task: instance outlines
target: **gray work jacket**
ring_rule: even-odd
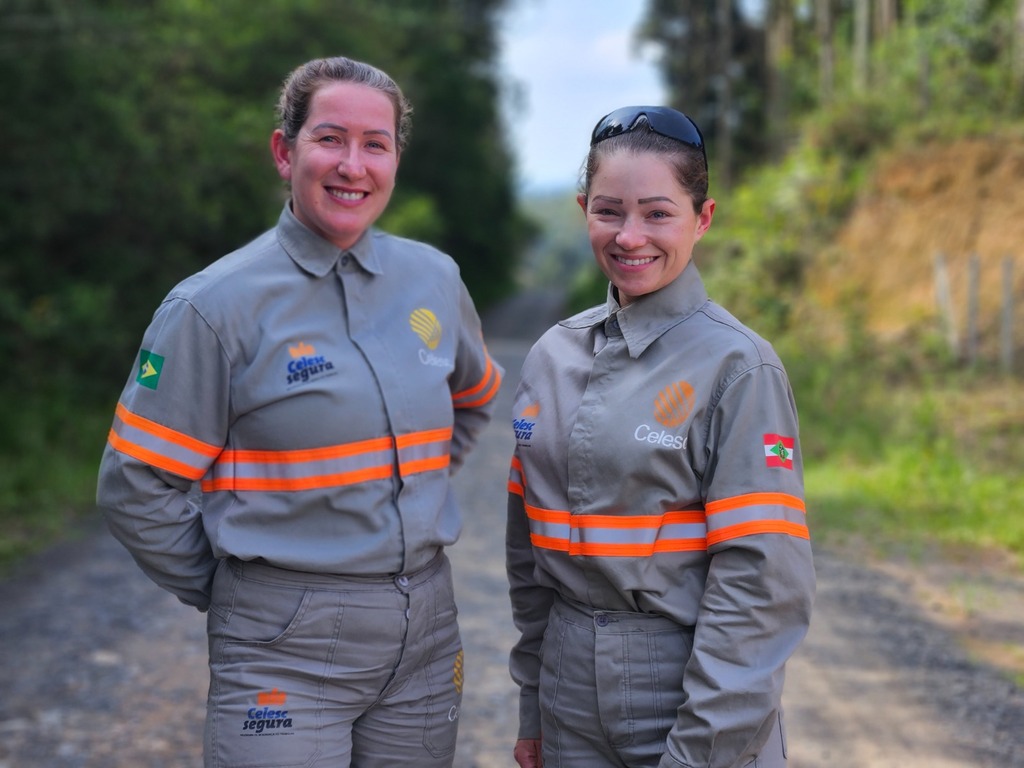
[[[389,575],[418,569],[459,537],[461,521],[449,480],[490,415],[503,372],[485,350],[479,319],[453,259],[429,246],[371,230],[345,253],[304,227],[286,205],[275,228],[176,286],[157,309],[119,403],[100,466],[97,499],[115,536],[126,546],[149,577],[187,603],[205,610],[213,571],[222,557],[256,560],[291,570],[349,575]]]
[[[507,555],[514,620],[522,635],[511,656],[511,671],[521,688],[520,738],[538,738],[541,727],[537,693],[542,636],[554,594],[596,609],[662,614],[694,632],[694,647],[683,678],[687,699],[668,738],[662,766],[739,766],[756,755],[780,713],[784,664],[807,632],[814,589],[814,574],[805,513],[797,414],[787,375],[770,345],[709,299],[695,266],[691,263],[673,283],[620,309],[610,289],[608,302],[557,324],[535,344],[524,364],[512,414],[516,440],[509,485]]]

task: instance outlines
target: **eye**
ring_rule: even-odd
[[[340,139],[336,136],[332,135],[326,135],[317,139],[318,143],[325,144],[340,143]]]
[[[659,211],[654,211],[649,214],[649,218],[659,220],[669,218],[669,214],[667,212],[658,210]]]

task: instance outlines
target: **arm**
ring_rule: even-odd
[[[538,756],[541,733],[539,698],[538,691],[541,665],[540,650],[554,596],[552,590],[537,584],[534,575],[534,557],[528,522],[524,505],[521,469],[517,451],[513,458],[510,476],[507,512],[506,551],[506,564],[510,587],[513,621],[520,634],[520,638],[513,648],[510,657],[510,670],[512,678],[520,688],[519,719],[519,745],[525,741],[535,742]],[[523,748],[529,753],[533,748],[525,744]],[[530,763],[519,762],[524,768]],[[517,744],[516,753],[521,752]]]
[[[471,298],[464,285],[460,281],[460,315],[459,338],[455,369],[449,382],[454,410],[454,420],[451,450],[451,467],[453,473],[461,466],[466,456],[475,444],[479,433],[491,419],[504,372],[488,352],[483,340],[481,324]]]
[[[180,300],[162,303],[143,339],[143,352],[122,393],[100,465],[97,487],[97,502],[113,535],[126,547],[147,576],[186,603],[205,611],[209,603],[210,584],[216,562],[203,526],[200,497],[193,488],[219,454],[226,439],[230,367],[215,336],[190,305]],[[148,358],[150,365],[140,373]]]
[[[664,768],[707,766],[713,768],[743,764],[759,752],[781,713],[784,666],[807,632],[814,589],[814,572],[803,507],[802,466],[798,449],[796,410],[782,369],[764,365],[742,374],[728,386],[711,419],[704,480],[711,564],[697,620],[693,652],[683,677],[688,699],[680,709],[660,765]],[[789,458],[781,463],[765,459],[765,434],[777,434],[795,438]]]

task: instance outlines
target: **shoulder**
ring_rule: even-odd
[[[602,304],[587,309],[557,322],[546,330],[531,347],[525,362],[528,366],[556,367],[560,365],[569,351],[586,346],[592,335],[592,329],[607,319],[607,306]]]
[[[446,276],[457,276],[461,273],[458,264],[451,256],[437,248],[424,242],[394,235],[374,228],[371,233],[374,250],[386,264],[395,264],[403,269],[414,269],[418,272],[439,272]]]
[[[694,317],[704,326],[705,331],[726,357],[745,362],[750,365],[764,364],[781,367],[781,361],[770,342],[742,322],[721,306],[708,300]]]
[[[257,283],[266,283],[269,269],[273,273],[275,264],[292,272],[292,262],[280,245],[273,230],[269,230],[240,248],[219,258],[200,271],[181,281],[168,293],[167,300],[179,299],[196,304],[215,304],[238,296],[243,297],[250,294]]]

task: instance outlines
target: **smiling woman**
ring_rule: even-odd
[[[513,753],[522,768],[545,765],[616,766],[784,766],[786,761],[781,698],[785,664],[807,632],[815,581],[805,512],[797,417],[788,377],[772,347],[709,299],[691,256],[694,245],[711,225],[716,202],[708,196],[708,172],[702,134],[687,116],[663,107],[627,107],[608,114],[593,130],[580,201],[595,258],[609,281],[606,303],[558,323],[537,342],[524,362],[514,405],[516,444],[508,485],[507,559],[513,615],[521,634],[509,664],[521,691],[519,738]],[[769,451],[784,445],[784,460]]]
[[[462,649],[447,554],[462,527],[451,479],[490,416],[503,373],[483,344],[480,320],[454,260],[430,246],[373,229],[392,196],[400,154],[408,135],[409,106],[391,77],[367,64],[340,57],[310,61],[293,72],[283,87],[270,147],[278,172],[292,192],[274,228],[177,285],[160,305],[144,337],[136,369],[122,392],[100,468],[97,498],[111,529],[150,578],[187,604],[208,613],[210,679],[204,750],[207,765],[332,765],[449,767],[453,761],[462,691]]]
[[[352,246],[385,210],[394,189],[399,156],[397,118],[394,105],[388,95],[376,88],[352,82],[334,82],[319,88],[312,97],[306,123],[291,141],[282,129],[275,130],[270,144],[280,177],[291,184],[292,209],[297,219],[325,239],[343,249]]]

